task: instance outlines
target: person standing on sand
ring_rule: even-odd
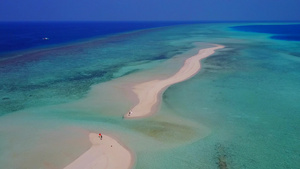
[[[100,132],[99,135],[100,140],[102,140],[102,134]]]

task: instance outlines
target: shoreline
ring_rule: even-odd
[[[111,136],[106,135],[102,134],[103,137],[101,141],[97,133],[90,133],[89,135],[89,139],[91,143],[92,144],[90,148],[75,160],[63,169],[83,169],[83,168],[87,169],[91,168],[112,169],[128,169],[132,168],[134,163],[134,159],[131,151],[125,146],[116,139]]]
[[[166,79],[160,80],[152,80],[134,85],[131,89],[134,94],[138,100],[138,103],[129,110],[124,116],[125,119],[142,118],[150,116],[157,112],[160,104],[162,95],[167,88],[172,85],[183,81],[187,80],[197,74],[201,70],[201,65],[200,61],[205,58],[215,53],[215,50],[221,49],[225,47],[221,45],[216,45],[213,47],[202,49],[195,55],[185,60],[184,65],[175,74],[170,77]]]

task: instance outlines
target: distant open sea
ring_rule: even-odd
[[[256,25],[238,26],[232,27],[233,29],[241,31],[254,32],[263,33],[272,34],[271,37],[273,39],[285,40],[290,41],[300,41],[300,25],[298,24],[283,24],[285,25],[280,24],[276,24],[274,25]]]
[[[247,169],[268,169],[299,168],[300,164],[300,46],[300,23],[199,23],[165,22],[53,22],[46,23],[31,22],[29,23],[0,23],[0,168],[18,169],[23,168],[64,168],[89,148],[88,141],[87,133],[99,131],[117,136],[121,142],[134,152],[137,158],[134,165],[135,169],[184,169],[218,169],[232,168]],[[132,105],[127,98],[122,97],[120,82],[129,83],[137,79],[171,75],[179,69],[185,59],[194,55],[201,49],[211,47],[213,43],[226,46],[202,61],[201,71],[191,79],[174,85],[167,89],[163,95],[163,101],[158,113],[148,118],[135,120],[125,120],[121,117]],[[91,91],[96,87],[102,92],[96,94]]]
[[[118,33],[150,28],[173,25],[180,24],[180,22],[4,22],[0,23],[0,57],[1,53],[10,52],[27,49],[36,48],[46,47],[51,45],[55,45],[85,40],[92,38],[99,37],[97,38]]]
[[[97,37],[102,37],[113,34],[137,30],[158,27],[185,24],[184,22],[0,22],[0,55],[6,53],[35,48],[40,48],[55,45],[85,40]],[[300,24],[293,24],[291,25],[258,25],[236,26],[232,29],[243,31],[263,33],[273,34],[271,38],[283,40],[300,41]]]

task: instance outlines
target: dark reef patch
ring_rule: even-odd
[[[196,135],[196,131],[192,128],[188,126],[180,124],[170,123],[170,122],[150,121],[143,121],[139,128],[134,127],[133,129],[138,131],[156,140],[163,142],[178,143],[187,141],[192,139]]]
[[[219,169],[227,169],[229,168],[228,165],[226,152],[225,147],[221,144],[217,144],[215,148],[216,152],[216,156],[217,160],[216,164],[217,164]]]

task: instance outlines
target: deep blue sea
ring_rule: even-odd
[[[289,24],[285,25],[279,24],[281,25],[274,24],[276,25],[254,25],[238,26],[232,27],[233,29],[241,31],[252,32],[263,33],[272,34],[271,37],[273,39],[283,40],[292,41],[300,41],[300,25],[298,24]]]
[[[1,54],[5,53],[34,48],[38,48],[45,47],[50,45],[54,45],[56,46],[63,43],[67,43],[74,42],[86,39],[105,36],[118,33],[131,31],[149,28],[159,27],[180,24],[180,22],[14,22],[2,22],[0,25],[0,58]]]

